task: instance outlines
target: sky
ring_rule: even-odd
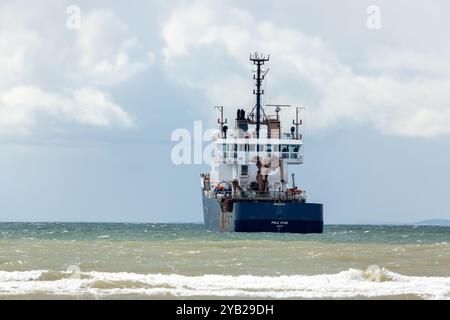
[[[304,117],[304,165],[295,169],[298,184],[307,191],[309,201],[324,203],[325,223],[409,223],[432,218],[450,219],[448,196],[450,174],[450,21],[447,17],[450,7],[449,1],[325,0],[319,1],[194,1],[44,0],[36,1],[0,0],[0,221],[201,222],[203,218],[199,174],[208,169],[207,165],[176,165],[171,161],[172,133],[181,127],[193,132],[194,121],[202,121],[204,129],[216,127],[217,113],[212,106],[223,105],[228,119],[232,120],[238,106],[250,111],[254,104],[252,70],[248,55],[256,51],[270,55],[269,70],[265,84],[265,102],[307,106]],[[294,111],[286,109],[282,117],[290,123]]]

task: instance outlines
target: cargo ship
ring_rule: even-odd
[[[291,167],[303,164],[303,142],[301,113],[304,108],[296,107],[291,128],[287,133],[282,131],[280,112],[291,105],[263,104],[263,82],[269,70],[265,66],[270,57],[256,53],[250,55],[250,60],[254,67],[255,88],[253,92],[256,98],[256,103],[248,113],[242,108],[237,109],[234,130],[229,130],[222,106],[215,107],[221,112],[218,121],[220,131],[213,141],[214,147],[214,156],[211,165],[211,172],[201,173],[201,186],[204,220],[206,228],[213,231],[228,232],[323,233],[323,205],[319,203],[311,203],[307,201],[306,192],[295,182],[295,174],[290,172]],[[269,109],[275,110],[275,114],[268,114]]]

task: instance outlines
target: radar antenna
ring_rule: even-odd
[[[265,106],[271,107],[275,107],[275,110],[276,114],[278,120],[279,118],[279,113],[282,109],[283,108],[291,107],[291,105],[281,104],[268,104]]]

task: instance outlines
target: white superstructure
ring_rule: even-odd
[[[303,164],[302,145],[302,136],[299,132],[299,123],[296,128],[292,128],[290,133],[280,133],[280,122],[278,116],[271,116],[269,130],[262,130],[259,135],[259,139],[256,138],[256,131],[248,128],[253,124],[244,117],[236,119],[236,130],[232,132],[225,130],[213,141],[215,146],[213,167],[209,177],[211,191],[221,183],[231,185],[233,181],[237,181],[240,187],[246,191],[262,191],[255,188],[258,183],[258,159],[259,161],[261,179],[265,180],[266,187],[264,192],[286,192],[287,189],[295,187],[295,182],[289,179],[289,166]],[[239,130],[243,123],[247,131]]]

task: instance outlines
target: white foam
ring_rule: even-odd
[[[187,276],[175,274],[152,274],[92,272],[81,273],[81,279],[71,279],[63,272],[58,280],[47,281],[45,275],[46,271],[0,272],[0,295],[47,294],[102,297],[114,295],[146,296],[193,297],[223,297],[262,298],[337,298],[370,297],[407,295],[416,295],[425,299],[450,299],[450,277],[427,277],[405,276],[381,268],[382,276],[377,283],[369,272],[352,269],[335,274],[307,275],[273,276],[261,276],[243,275],[239,276],[219,275]]]
[[[30,271],[16,271],[14,272],[0,271],[0,290],[1,288],[3,283],[11,281],[27,281],[36,280],[40,278],[42,274],[47,271],[37,270],[34,270]]]

